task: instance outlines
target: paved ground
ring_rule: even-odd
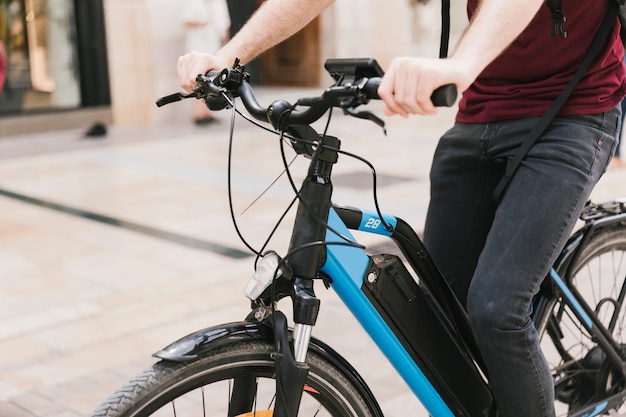
[[[245,248],[237,238],[228,213],[226,177],[229,116],[222,112],[216,125],[200,128],[190,125],[184,106],[165,110],[179,116],[176,124],[111,129],[104,139],[85,139],[81,130],[0,139],[0,327],[0,417],[74,417],[87,415],[108,393],[152,362],[151,354],[178,338],[209,325],[244,318],[248,304],[241,292],[252,272],[251,259],[237,257]],[[343,138],[343,149],[365,157],[376,166],[382,182],[379,194],[382,210],[395,213],[420,229],[424,216],[428,187],[427,174],[436,139],[451,122],[453,110],[443,110],[436,118],[391,119],[388,138],[375,125],[336,114],[330,133]],[[293,195],[281,170],[277,139],[238,119],[231,183],[236,216],[243,234],[251,245],[259,247]],[[320,289],[323,310],[315,335],[330,343],[355,365],[372,387],[387,415],[426,415],[401,381],[332,293]],[[373,208],[368,168],[342,155],[336,183],[336,203]],[[599,200],[626,195],[626,170],[610,170],[594,193]],[[263,90],[262,101],[304,94],[294,90]],[[278,231],[271,247],[283,252],[288,233],[287,226]],[[299,175],[304,164],[296,160],[292,168]],[[280,176],[276,184],[265,193],[270,184]]]

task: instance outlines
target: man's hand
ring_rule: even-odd
[[[178,79],[181,86],[184,90],[190,92],[196,84],[196,78],[198,74],[205,74],[211,70],[220,70],[231,67],[233,62],[228,63],[224,62],[214,55],[196,52],[191,52],[178,58],[177,67]]]
[[[446,84],[456,84],[458,91],[463,91],[473,82],[474,76],[468,71],[464,71],[461,64],[450,59],[438,59],[407,57],[399,57],[392,61],[379,87],[378,94],[386,104],[385,113],[389,116],[397,114],[406,117],[411,114],[432,115],[437,113],[437,109],[432,103],[430,98],[434,90]]]
[[[450,58],[446,59],[434,59],[401,57],[393,60],[378,90],[379,95],[387,105],[385,112],[389,115],[398,114],[406,118],[409,114],[436,114],[436,109],[430,101],[430,96],[435,89],[446,84],[455,84],[459,92],[465,91],[484,69],[491,62],[522,32],[546,0],[510,0],[505,2],[498,0],[481,0],[466,30]]]
[[[198,74],[204,74],[210,70],[221,70],[232,66],[236,58],[239,58],[244,65],[269,48],[281,42],[301,29],[320,13],[335,0],[268,0],[259,8],[247,22],[227,44],[214,55],[193,52],[178,58],[178,75],[180,86],[190,92],[195,84],[195,79]]]

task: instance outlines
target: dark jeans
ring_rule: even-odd
[[[541,417],[554,415],[552,378],[540,347],[537,333],[531,321],[532,299],[566,241],[592,189],[605,170],[614,152],[620,124],[620,108],[596,115],[558,117],[526,156],[499,203],[493,201],[492,194],[503,172],[506,158],[511,158],[538,118],[531,118],[483,124],[457,124],[442,137],[435,154],[431,171],[431,198],[424,234],[424,241],[435,261],[468,311],[478,344],[486,361],[494,394],[503,417]]]

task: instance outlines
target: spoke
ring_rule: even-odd
[[[227,415],[230,417],[232,415],[231,410],[232,395],[233,387],[232,389],[233,384],[233,380],[229,378],[228,383],[228,411]]]
[[[202,404],[203,412],[203,416],[206,417],[206,409],[205,394],[204,385],[202,388],[201,386]]]

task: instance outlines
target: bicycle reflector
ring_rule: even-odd
[[[274,252],[269,252],[259,259],[254,275],[250,280],[244,291],[245,294],[250,300],[255,301],[262,294],[264,290],[268,288],[274,279],[279,277],[282,275],[282,271],[278,268],[280,260],[278,255]]]

